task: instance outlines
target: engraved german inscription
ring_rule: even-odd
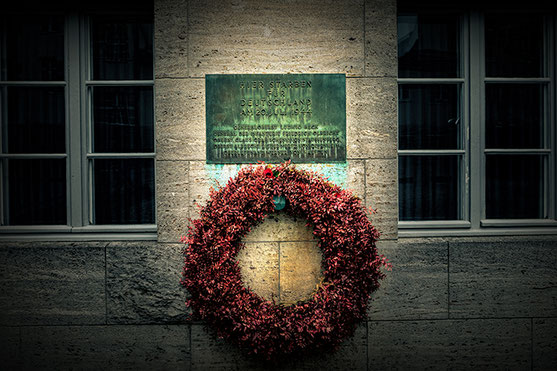
[[[346,107],[345,76],[341,74],[308,74],[288,75],[206,75],[206,95],[207,163],[254,163],[258,161],[277,162],[288,160],[299,163],[332,162],[344,162],[346,158]]]

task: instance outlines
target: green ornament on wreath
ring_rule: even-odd
[[[285,355],[333,349],[344,339],[352,335],[358,323],[365,319],[370,296],[379,286],[379,281],[385,276],[380,267],[390,265],[385,258],[377,253],[376,244],[379,234],[369,221],[360,199],[315,173],[297,169],[288,163],[275,166],[261,165],[244,168],[222,188],[211,191],[209,200],[201,210],[200,217],[193,221],[188,234],[182,241],[186,244],[182,284],[191,295],[186,305],[191,307],[194,316],[204,321],[214,329],[219,337],[225,338],[251,354],[260,354],[268,359]],[[306,219],[313,232],[322,253],[323,283],[309,300],[289,306],[276,304],[259,296],[243,284],[239,266],[235,258],[243,247],[242,238],[275,210],[283,210],[290,215]]]

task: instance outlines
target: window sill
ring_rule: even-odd
[[[475,229],[410,229],[399,229],[398,234],[398,238],[429,237],[457,237],[480,236],[512,236],[557,235],[557,226],[537,227],[509,227],[507,223],[506,227],[500,226],[502,227]]]
[[[71,233],[69,234],[6,234],[0,235],[0,242],[9,241],[86,241],[157,241],[157,233],[85,233],[83,234]]]
[[[157,227],[153,224],[147,225],[100,225],[81,227],[57,226],[0,226],[0,241],[23,241],[27,240],[44,241],[103,241],[126,240],[134,240],[151,241],[157,239]]]
[[[481,220],[481,227],[557,227],[557,220],[543,219],[489,219],[487,220]]]
[[[442,229],[465,228],[470,228],[472,224],[468,221],[456,220],[449,221],[419,221],[415,222],[407,221],[400,221],[398,224],[399,231],[406,229]]]

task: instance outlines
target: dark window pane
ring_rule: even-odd
[[[456,149],[460,147],[460,129],[461,125],[460,114],[460,87],[456,85],[399,85],[399,149]]]
[[[6,43],[5,60],[2,64],[7,68],[5,72],[8,80],[17,81],[36,81],[49,80],[60,81],[64,80],[64,22],[63,17],[46,15],[38,16],[30,16],[26,15],[21,17],[17,16],[8,16],[6,24]]]
[[[8,208],[7,225],[66,225],[66,167],[64,159],[40,159],[26,160],[14,159],[7,161],[7,169],[3,172],[8,174],[7,184]]]
[[[432,220],[455,220],[459,219],[459,163],[459,156],[399,156],[399,217],[401,221]]]
[[[7,92],[8,99],[7,116],[7,136],[4,140],[4,153],[65,153],[65,104],[63,87],[8,87]]]
[[[486,160],[486,218],[493,219],[521,218],[519,219],[543,218],[543,199],[544,191],[543,182],[544,174],[543,157],[536,155],[487,155]]]
[[[94,161],[94,206],[95,224],[147,224],[154,223],[154,159],[103,159]]]
[[[152,152],[154,148],[154,132],[153,93],[151,87],[94,87],[93,94],[94,152]]]
[[[459,17],[455,15],[439,14],[421,14],[402,14],[398,16],[398,51],[399,77],[404,78],[417,77],[428,78],[443,77],[456,77],[460,76]]]
[[[486,66],[486,76],[493,77],[540,77],[544,75],[543,63],[544,59],[544,24],[542,15],[519,13],[521,14],[489,15],[485,17],[485,44]]]
[[[149,80],[153,78],[153,25],[152,20],[144,18],[98,18],[93,21],[92,32],[92,55],[93,79],[98,80]]]
[[[543,87],[537,84],[486,84],[486,148],[540,148],[544,147],[543,138],[543,120],[544,110]]]

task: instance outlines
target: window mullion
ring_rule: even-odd
[[[91,166],[91,162],[87,157],[87,153],[91,153],[90,136],[91,110],[90,103],[90,88],[84,83],[89,80],[91,75],[90,70],[90,28],[89,17],[82,17],[80,41],[82,46],[80,53],[81,60],[80,61],[82,83],[80,84],[81,100],[81,129],[82,153],[81,163],[82,173],[81,182],[82,198],[81,203],[82,211],[81,215],[84,225],[87,226],[91,224],[93,219],[92,214],[92,188],[90,184],[92,181],[91,175],[92,171]]]
[[[549,112],[546,117],[545,131],[547,142],[543,144],[550,147],[551,151],[547,161],[548,186],[547,191],[548,202],[547,203],[547,217],[550,219],[557,219],[557,180],[557,156],[556,152],[557,140],[557,117],[556,113],[557,105],[557,94],[555,81],[557,72],[556,60],[557,46],[557,30],[556,17],[546,16],[546,31],[547,39],[546,46],[547,74],[550,79],[547,89],[547,95],[546,104]]]
[[[470,139],[469,135],[470,129],[470,116],[469,114],[470,98],[470,17],[467,12],[461,16],[460,50],[461,66],[460,76],[462,77],[460,113],[461,120],[460,143],[460,147],[464,152],[460,159],[460,179],[459,183],[461,188],[459,194],[461,200],[459,213],[462,220],[467,222],[468,228],[471,226],[470,195],[470,149],[469,145]]]
[[[7,178],[7,159],[1,157],[0,162],[0,225],[4,225],[7,224],[8,206],[7,187],[8,183]],[[7,114],[6,109],[2,109],[2,107],[7,107],[7,100],[6,87],[0,85],[0,153],[4,154],[4,131],[6,126],[7,120]]]
[[[8,215],[7,210],[8,205],[7,204],[8,198],[6,193],[7,181],[7,160],[3,159],[0,159],[0,226],[7,224],[6,216]],[[7,113],[5,107],[7,107],[7,88],[3,84],[0,88],[0,153],[4,153],[4,132],[7,122]],[[0,17],[1,22],[0,27],[0,81],[6,80],[7,68],[3,68],[3,64],[6,59],[6,44],[7,42],[6,37],[7,33],[6,26],[6,14]]]
[[[482,22],[482,16],[477,12],[470,13],[469,33],[470,37],[469,60],[469,71],[470,91],[469,102],[470,122],[469,131],[466,136],[469,138],[470,154],[469,184],[470,190],[470,215],[471,227],[479,230],[482,217],[485,212],[485,208],[484,204],[485,196],[483,190],[485,185],[484,172],[485,168],[484,159],[484,152],[485,143],[483,131],[483,121],[484,117],[483,110],[483,85],[484,69],[483,62],[484,60]]]
[[[80,87],[81,83],[80,68],[80,23],[78,14],[73,13],[68,16],[67,33],[67,83],[66,91],[67,99],[67,117],[66,121],[68,136],[67,146],[69,167],[68,206],[70,225],[77,227],[83,226],[82,209],[82,200],[83,196],[82,187],[82,160],[83,154],[81,136],[81,100]]]

